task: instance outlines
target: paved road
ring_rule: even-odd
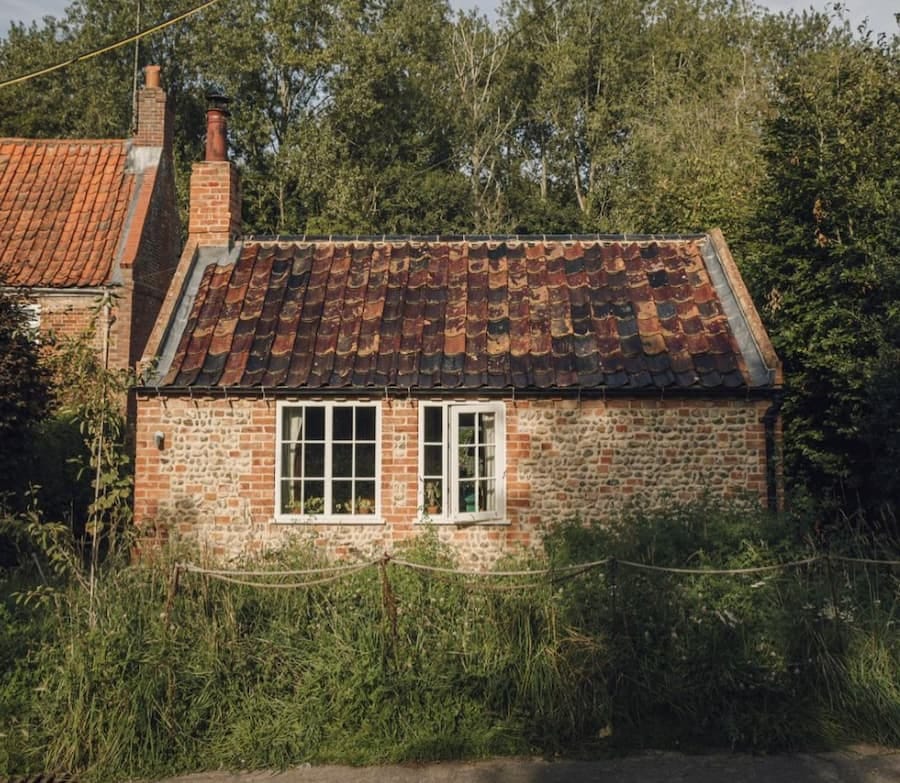
[[[681,781],[689,783],[900,783],[900,751],[869,747],[857,747],[846,751],[815,754],[790,754],[771,756],[753,756],[738,754],[690,755],[654,752],[619,759],[587,762],[565,761],[548,762],[536,759],[498,759],[486,761],[356,768],[335,766],[301,767],[281,772],[252,772],[246,773],[214,772],[171,778],[160,783],[673,783]]]

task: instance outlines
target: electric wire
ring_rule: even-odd
[[[166,28],[208,8],[220,0],[206,0],[203,3],[164,21],[153,25],[127,37],[74,57],[20,76],[0,82],[0,89],[25,82],[54,72],[79,62],[85,61],[127,45]]]

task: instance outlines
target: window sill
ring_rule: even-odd
[[[423,515],[416,519],[416,524],[430,524],[440,526],[467,528],[468,527],[483,527],[496,526],[503,527],[512,524],[508,518],[500,517],[484,519],[473,519],[464,515],[456,517],[431,517],[427,515]]]
[[[384,518],[376,515],[361,515],[357,516],[335,515],[275,515],[274,524],[291,525],[303,525],[310,526],[325,525],[334,526],[338,525],[355,526],[370,526],[381,525],[385,523]]]

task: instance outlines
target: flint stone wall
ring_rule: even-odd
[[[506,402],[506,471],[507,515],[502,524],[434,525],[439,537],[455,546],[461,565],[485,567],[504,554],[539,546],[545,526],[577,516],[583,520],[612,519],[623,502],[635,500],[652,507],[694,499],[706,493],[728,500],[751,496],[766,502],[766,456],[764,415],[770,404],[763,400],[613,400],[529,399]],[[370,523],[275,523],[276,402],[272,399],[204,397],[189,398],[143,395],[137,401],[135,519],[146,544],[173,536],[194,541],[215,560],[229,559],[278,547],[293,539],[307,541],[336,557],[369,558],[392,552],[424,529],[418,501],[418,401],[399,398],[381,401],[381,515]],[[156,448],[155,433],[163,433],[163,448]]]

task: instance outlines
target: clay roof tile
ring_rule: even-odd
[[[627,242],[582,239],[573,241],[508,239],[497,241],[386,240],[255,242],[245,242],[233,270],[206,273],[166,382],[177,384],[269,385],[296,388],[406,386],[426,389],[537,388],[730,388],[747,384],[747,367],[694,240]]]

